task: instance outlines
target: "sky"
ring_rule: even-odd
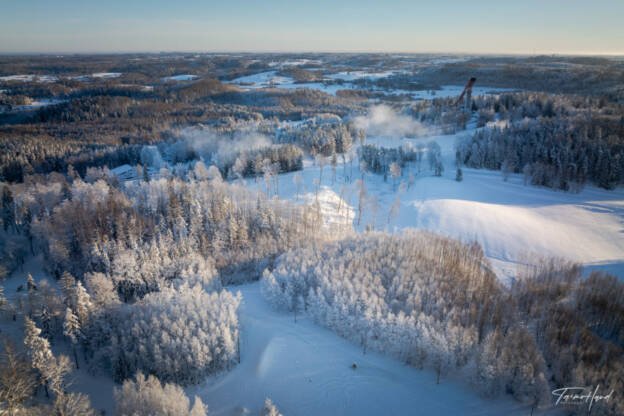
[[[289,52],[315,51],[328,52],[449,52],[511,54],[624,54],[624,0],[524,0],[520,1],[440,0],[419,1],[415,0],[316,0],[303,2],[274,0],[97,0],[0,0],[0,53],[83,53],[183,51],[212,52],[266,51]]]

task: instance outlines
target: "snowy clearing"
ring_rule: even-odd
[[[446,379],[436,386],[435,375],[428,371],[418,371],[393,359],[369,352],[364,355],[359,347],[316,325],[305,317],[297,317],[297,324],[291,315],[273,311],[261,295],[259,282],[232,288],[241,291],[244,301],[241,319],[242,328],[241,363],[226,374],[200,385],[186,389],[190,396],[198,394],[213,414],[218,416],[250,414],[258,414],[266,397],[270,397],[284,415],[391,415],[414,414],[474,415],[495,414],[525,415],[530,409],[509,398],[487,400],[479,397],[464,383]],[[355,362],[358,367],[354,371],[350,366]]]
[[[358,192],[353,181],[363,177],[356,158],[343,165],[340,157],[336,170],[336,180],[332,183],[331,165],[324,166],[321,201],[330,194],[333,198],[341,196],[350,207],[350,218],[356,229],[362,231],[369,223],[373,229],[399,232],[406,228],[427,229],[440,234],[468,241],[478,241],[491,261],[495,271],[503,281],[507,281],[523,266],[544,256],[557,256],[580,262],[591,268],[599,268],[622,276],[624,272],[624,188],[609,191],[588,185],[578,194],[563,192],[524,184],[522,175],[511,175],[507,182],[503,181],[501,172],[463,168],[463,182],[455,182],[454,145],[457,138],[475,131],[470,130],[453,135],[439,135],[415,139],[391,137],[368,137],[365,143],[388,147],[398,147],[405,143],[415,144],[436,141],[441,147],[445,171],[441,177],[433,177],[424,156],[420,174],[415,164],[403,170],[401,180],[408,181],[409,175],[414,174],[416,182],[401,194],[390,177],[385,183],[382,175],[370,173],[363,174],[368,196],[359,227],[357,221]],[[309,160],[300,174],[305,192],[314,192],[314,181],[319,178],[320,168]],[[296,200],[296,190],[293,180],[294,173],[280,174],[279,197]],[[397,196],[400,204],[397,218],[389,218],[389,214]],[[353,178],[352,182],[345,184],[345,175]],[[256,184],[250,181],[247,186],[255,189]],[[344,219],[346,210],[333,216],[341,215]]]
[[[54,82],[58,80],[58,77],[53,75],[45,75],[25,74],[20,75],[0,76],[0,82],[20,81],[25,82],[41,82],[43,83]]]
[[[388,77],[394,74],[396,71],[386,71],[382,72],[374,73],[363,71],[347,71],[333,74],[327,75],[327,78],[334,79],[341,79],[345,81],[352,81],[358,79],[366,79],[375,80]]]
[[[101,73],[95,73],[91,74],[91,77],[96,78],[116,78],[121,76],[123,74],[116,72],[103,72]]]
[[[178,75],[166,77],[165,76],[162,80],[163,82],[172,81],[189,81],[198,78],[198,76],[197,75],[185,74],[180,74],[182,75]]]
[[[224,83],[236,84],[248,88],[256,88],[283,87],[286,85],[294,84],[294,79],[290,77],[278,76],[276,71],[269,71],[241,77],[240,77],[230,81],[224,81]]]

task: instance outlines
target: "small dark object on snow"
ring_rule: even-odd
[[[355,369],[356,371],[357,367],[356,363],[353,363],[351,367],[354,371]]]
[[[20,284],[17,288],[17,292],[21,292],[23,288],[22,284],[21,286]]]

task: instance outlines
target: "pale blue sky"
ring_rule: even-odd
[[[521,1],[437,0],[426,1],[408,0],[369,1],[365,0],[315,0],[303,2],[272,0],[174,1],[148,0],[0,0],[0,53],[43,52],[211,51],[371,51],[503,53],[624,54],[624,0],[525,0]]]

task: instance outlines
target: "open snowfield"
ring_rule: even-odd
[[[96,78],[116,78],[121,76],[123,74],[116,72],[103,72],[101,73],[95,73],[91,74],[91,77]]]
[[[507,281],[522,267],[544,256],[557,256],[580,262],[591,268],[600,268],[624,277],[624,189],[609,191],[588,185],[578,194],[558,191],[524,184],[521,175],[512,175],[505,183],[500,172],[463,168],[463,182],[455,182],[454,143],[458,136],[472,134],[473,130],[452,135],[442,135],[412,139],[385,137],[369,137],[365,142],[387,147],[395,147],[407,142],[414,145],[435,140],[441,147],[445,170],[442,177],[433,177],[424,156],[420,174],[415,164],[404,170],[402,180],[408,181],[409,173],[414,174],[416,181],[404,192],[399,192],[390,177],[385,183],[382,175],[371,173],[363,174],[369,198],[358,227],[355,220],[359,194],[353,182],[362,177],[356,156],[352,164],[347,159],[346,166],[339,162],[336,171],[336,179],[332,185],[331,166],[325,165],[319,198],[322,207],[341,196],[350,209],[351,220],[357,230],[363,230],[369,223],[374,229],[398,232],[409,227],[429,230],[468,241],[477,240],[491,261],[494,270],[503,281]],[[309,160],[300,174],[304,180],[304,191],[314,193],[313,181],[319,178],[320,168]],[[280,175],[279,198],[295,199],[296,190],[293,181],[293,173]],[[388,219],[390,211],[397,195],[400,202],[398,217]],[[353,178],[352,182],[345,184],[345,174]],[[247,185],[253,189],[256,184],[251,180]],[[347,211],[343,209],[341,214],[336,214],[345,216]]]
[[[198,77],[197,75],[185,74],[180,74],[182,75],[178,75],[166,77],[165,76],[162,80],[163,82],[172,81],[188,81],[196,79]]]
[[[359,347],[316,325],[305,317],[298,317],[295,324],[293,315],[273,311],[261,295],[259,282],[230,289],[241,291],[244,301],[241,319],[242,327],[241,363],[228,373],[214,379],[209,379],[205,384],[188,388],[187,393],[191,396],[197,394],[209,407],[211,414],[218,416],[251,414],[259,415],[265,398],[269,396],[285,416],[315,415],[492,415],[498,414],[525,415],[531,410],[508,397],[496,400],[488,400],[478,397],[465,383],[444,379],[436,386],[435,375],[429,371],[418,371],[393,359],[369,352],[364,355]],[[356,371],[350,367],[354,362],[358,365]]]

